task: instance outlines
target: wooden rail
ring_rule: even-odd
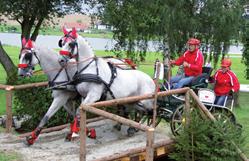
[[[41,134],[43,133],[47,133],[55,131],[58,131],[70,126],[69,124],[66,124],[57,126],[53,127],[47,128],[42,129]],[[95,117],[97,118],[88,119],[87,118],[86,123],[96,122],[97,121],[105,119],[102,117]],[[23,138],[27,136],[30,136],[32,132],[29,132],[22,134],[17,137],[22,138]]]
[[[145,158],[146,147],[139,147],[137,148],[129,149],[129,150],[122,153],[120,153],[114,154],[110,156],[106,156],[101,158],[99,158],[93,161],[109,161],[118,160],[120,161],[127,160],[127,156],[128,157],[131,159],[129,160],[134,160],[139,161],[138,156],[138,155],[142,156],[140,155],[144,156],[140,158]],[[167,140],[156,143],[153,144],[153,148],[155,149],[154,153],[156,154],[154,155],[160,156],[160,155],[169,153],[173,150],[173,146],[175,142],[173,139],[169,139],[171,140]],[[131,157],[129,157],[130,155]]]
[[[98,102],[90,104],[87,104],[87,106],[100,107],[104,107],[115,106],[123,104],[127,104],[136,102],[142,100],[149,99],[153,99],[155,95],[152,93],[153,94],[148,94],[137,96],[133,96],[129,97],[121,98],[105,101]],[[184,88],[178,89],[167,91],[158,92],[158,97],[167,96],[174,94],[181,94],[185,93],[190,89],[188,87]],[[80,106],[80,109],[82,109],[82,106]]]
[[[6,94],[6,113],[7,117],[6,122],[6,132],[9,133],[12,131],[12,106],[13,92],[14,90],[18,90],[30,88],[46,86],[48,85],[48,82],[40,82],[36,83],[32,83],[21,85],[8,85],[0,84],[0,90],[5,90]]]

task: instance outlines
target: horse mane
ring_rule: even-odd
[[[79,43],[83,42],[84,44],[82,45],[86,45],[91,51],[94,56],[95,54],[95,53],[92,46],[91,45],[88,40],[81,36],[82,35],[77,35],[79,36],[77,37],[83,41],[78,41],[78,43]]]
[[[37,50],[37,54],[41,59],[42,55],[43,55],[47,57],[48,58],[49,58],[50,63],[55,64],[59,67],[60,67],[60,65],[58,61],[58,60],[60,56],[57,52],[51,49],[42,47],[43,46],[37,46],[36,44],[35,49]]]

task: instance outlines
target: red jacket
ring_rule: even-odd
[[[184,67],[184,69],[185,75],[190,76],[197,76],[201,74],[202,73],[203,57],[203,56],[200,50],[198,49],[197,49],[193,52],[191,52],[188,50],[180,57],[176,60],[174,64],[180,66],[178,65],[182,65],[184,61],[190,64],[190,67]]]
[[[214,76],[215,84],[214,90],[216,95],[219,96],[223,95],[227,95],[230,91],[230,90],[234,90],[232,91],[237,92],[239,90],[240,86],[239,82],[235,74],[230,70],[229,69],[226,73],[222,73],[222,71],[221,69],[217,71]]]

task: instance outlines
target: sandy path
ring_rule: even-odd
[[[14,135],[2,133],[0,133],[0,150],[5,151],[15,151],[23,156],[23,160],[28,161],[79,161],[79,140],[71,142],[65,142],[64,138],[69,130],[69,128],[65,129],[60,131],[45,134],[41,134],[37,142],[33,146],[28,147],[23,143],[23,139],[21,139]],[[97,139],[91,139],[87,138],[87,160],[94,160],[98,158],[110,155],[136,147],[145,146],[146,142],[146,134],[140,131],[136,133],[133,137],[128,137],[126,131],[127,127],[123,125],[121,131],[116,131],[113,127],[114,122],[107,120],[100,121],[88,124],[88,126],[95,127],[97,135]],[[165,125],[156,129],[155,137],[156,143],[169,138],[167,135],[170,135],[169,128]]]

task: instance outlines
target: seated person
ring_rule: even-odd
[[[214,89],[215,95],[216,93],[216,98],[214,104],[224,106],[225,101],[230,92],[235,92],[239,91],[240,85],[238,79],[235,74],[231,71],[230,67],[232,63],[230,59],[225,58],[225,59],[222,60],[221,65],[221,69],[217,70],[213,77],[215,82]]]
[[[195,77],[202,74],[203,56],[199,48],[200,41],[198,39],[192,38],[190,39],[189,39],[187,43],[188,45],[188,50],[180,57],[176,60],[172,60],[171,59],[170,64],[179,66],[182,65],[184,66],[184,74],[182,75],[178,75],[171,78],[170,83],[173,87],[173,89],[176,89],[181,88],[186,85],[190,84],[191,82],[194,78]]]

